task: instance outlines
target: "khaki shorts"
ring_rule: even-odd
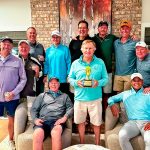
[[[74,121],[76,124],[80,124],[85,122],[86,121],[87,113],[88,113],[90,117],[90,121],[93,125],[98,126],[100,126],[102,123],[102,106],[101,102],[102,100],[100,97],[100,99],[93,101],[88,102],[78,101],[76,100],[74,104]]]
[[[103,87],[103,91],[105,94],[110,93],[112,93],[112,73],[109,73],[108,75],[108,79],[109,79],[107,84]]]
[[[125,76],[121,76],[115,75],[114,80],[114,84],[113,89],[114,91],[123,92],[121,91],[129,90],[131,87],[131,78],[130,77],[132,76],[129,75]]]

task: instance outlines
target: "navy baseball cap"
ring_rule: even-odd
[[[8,41],[13,44],[13,40],[11,38],[7,37],[3,37],[1,40],[1,42]]]
[[[98,25],[98,27],[105,25],[108,27],[108,22],[106,21],[100,21]]]
[[[58,81],[59,83],[59,79],[56,77],[52,77],[49,79],[49,83],[50,82],[54,79]]]

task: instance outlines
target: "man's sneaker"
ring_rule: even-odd
[[[9,147],[13,150],[17,149],[15,147],[15,142],[11,140],[9,142]]]

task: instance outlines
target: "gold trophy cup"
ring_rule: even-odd
[[[86,87],[92,87],[92,80],[90,78],[91,70],[90,66],[88,66],[85,68],[86,76],[86,77],[83,81],[83,86]]]

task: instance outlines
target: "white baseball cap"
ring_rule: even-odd
[[[139,47],[137,46],[147,48],[147,46],[145,42],[144,41],[141,41],[137,42],[135,47]]]
[[[26,43],[28,46],[29,44],[30,43],[26,40],[20,40],[18,44],[18,46],[22,43]]]
[[[131,76],[131,80],[132,80],[136,77],[141,78],[139,79],[143,80],[143,78],[141,74],[139,73],[133,73]]]
[[[61,37],[61,35],[59,31],[57,30],[55,30],[51,32],[51,36],[56,35],[60,37]]]

